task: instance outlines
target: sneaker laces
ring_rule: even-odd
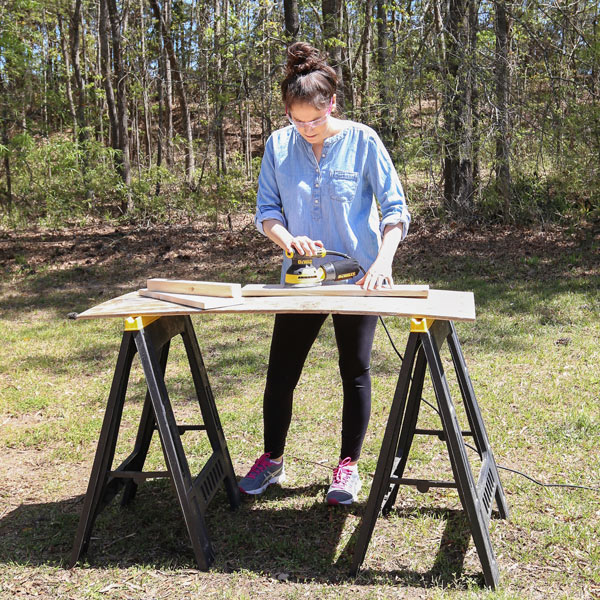
[[[353,469],[348,466],[351,461],[351,457],[347,457],[337,465],[333,472],[333,478],[332,487],[337,488],[344,488],[345,485],[348,479],[352,474]]]
[[[253,479],[258,475],[264,471],[271,463],[270,456],[270,452],[264,454],[256,460],[246,477]]]

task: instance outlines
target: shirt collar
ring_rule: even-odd
[[[350,121],[347,121],[348,125],[344,126],[342,130],[332,136],[325,139],[323,143],[324,147],[328,146],[336,142],[340,139],[344,137],[351,128]],[[295,139],[300,141],[300,143],[304,144],[304,147],[312,151],[312,145],[300,135],[297,129],[293,125],[289,125],[293,128],[293,134],[295,135]]]

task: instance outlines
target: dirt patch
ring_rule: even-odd
[[[185,224],[159,224],[148,227],[129,225],[115,226],[103,224],[54,230],[36,228],[26,231],[0,231],[0,270],[6,282],[24,276],[45,274],[42,284],[61,277],[53,282],[64,286],[75,285],[82,289],[105,288],[109,280],[115,288],[143,285],[145,277],[162,277],[250,282],[276,281],[281,258],[280,251],[254,228],[251,215],[240,214],[218,224],[200,220]],[[419,269],[423,278],[436,267],[460,258],[470,257],[499,267],[517,259],[523,263],[524,275],[550,277],[575,271],[579,275],[598,275],[599,271],[600,226],[583,222],[576,228],[554,225],[537,228],[520,228],[499,226],[482,228],[415,222],[396,257],[397,279],[403,277],[397,273]]]
[[[4,275],[9,278],[43,273],[70,272],[74,277],[97,272],[115,272],[117,282],[145,275],[188,277],[206,276],[238,269],[251,262],[256,263],[259,269],[275,255],[272,244],[255,231],[250,216],[241,215],[233,220],[231,230],[226,223],[217,227],[206,222],[173,225],[161,224],[149,228],[130,225],[116,226],[100,224],[83,228],[75,227],[58,230],[34,229],[23,232],[5,231],[0,233],[0,262]]]

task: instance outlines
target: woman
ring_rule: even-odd
[[[401,184],[390,158],[376,133],[367,126],[333,117],[336,105],[336,74],[320,53],[307,43],[297,42],[289,46],[286,75],[280,87],[290,125],[273,133],[267,142],[258,185],[256,227],[285,251],[313,255],[322,247],[353,256],[368,271],[355,282],[367,290],[392,285],[392,261],[399,243],[406,235],[410,221]],[[264,453],[239,483],[241,492],[260,495],[269,485],[285,480],[284,447],[292,412],[293,391],[298,381],[307,355],[327,315],[277,314],[275,320],[264,398]],[[377,317],[370,315],[332,315],[339,355],[339,366],[343,384],[342,444],[339,462],[326,498],[328,504],[352,504],[361,486],[357,464],[370,416],[371,400],[370,358]],[[282,271],[282,282],[290,260],[284,259]],[[380,222],[374,195],[379,202],[383,218]],[[314,259],[317,265],[325,259]]]

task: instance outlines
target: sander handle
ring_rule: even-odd
[[[287,258],[291,259],[298,258],[323,258],[328,254],[341,255],[341,254],[326,250],[325,248],[321,248],[316,254],[306,254],[302,255],[295,251],[284,251]]]
[[[322,270],[324,274],[323,281],[339,281],[347,279],[350,279],[359,274],[361,268],[357,260],[349,257],[341,260],[335,261],[321,265],[320,270]]]

